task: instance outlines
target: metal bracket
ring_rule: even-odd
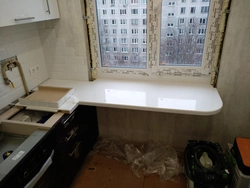
[[[88,16],[83,16],[83,19],[86,20],[90,17]]]

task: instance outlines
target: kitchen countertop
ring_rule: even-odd
[[[50,79],[41,84],[43,86],[66,87],[71,87],[75,89],[74,98],[69,102],[64,104],[62,108],[76,108],[77,105],[87,105],[103,107],[107,107],[128,109],[149,111],[153,111],[173,113],[183,114],[202,115],[213,115],[221,111],[223,104],[218,92],[216,88],[214,88],[209,84],[183,83],[150,82],[140,81],[129,81],[105,79],[98,79],[92,82],[88,81],[59,80],[55,79]]]

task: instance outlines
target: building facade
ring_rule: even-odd
[[[147,68],[147,0],[96,0],[98,17],[99,35],[99,39],[102,62],[102,67],[142,68]],[[160,52],[160,65],[200,65],[202,60],[202,56],[205,38],[207,21],[209,6],[209,0],[162,0],[161,33],[161,44],[159,48]]]

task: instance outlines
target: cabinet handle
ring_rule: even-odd
[[[65,141],[67,142],[73,137],[77,135],[77,133],[76,133],[78,129],[78,127],[75,127],[74,129],[70,131],[70,133],[68,137],[65,137]]]
[[[65,121],[62,122],[64,123],[62,123],[66,129],[67,125],[66,124],[69,120],[70,122],[71,117],[73,119],[76,112],[75,110],[71,115],[69,115]]]
[[[28,17],[24,18],[17,18],[13,20],[18,21],[28,20],[35,19],[35,17]]]
[[[51,14],[50,9],[49,2],[50,1],[46,0],[48,10],[45,12],[49,12],[47,13]]]
[[[82,142],[77,142],[76,146],[72,152],[70,153],[68,153],[71,158],[75,153],[75,158],[78,158],[80,154],[79,153],[79,146],[81,143]]]

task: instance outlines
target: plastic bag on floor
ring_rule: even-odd
[[[116,137],[107,137],[109,138],[104,138],[98,141],[94,147],[95,151],[100,152],[104,154],[109,157],[111,157],[122,163],[130,165],[134,175],[140,178],[145,175],[155,174],[159,174],[160,178],[164,180],[171,179],[182,172],[182,166],[180,165],[176,151],[171,147],[167,145],[164,145],[157,141],[152,141],[144,143],[138,144],[132,143],[127,140]]]

